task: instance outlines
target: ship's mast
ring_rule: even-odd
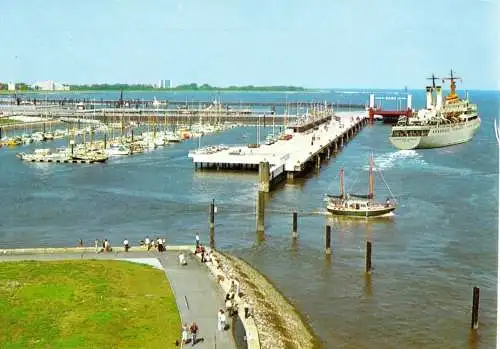
[[[369,188],[368,197],[371,199],[375,198],[374,197],[374,185],[373,166],[373,157],[371,154],[369,161]]]
[[[344,180],[344,170],[342,167],[340,170],[340,177],[339,175],[340,183],[340,193],[343,199],[345,195]]]
[[[450,69],[450,76],[448,77],[444,77],[443,79],[443,83],[445,79],[450,81],[450,92],[448,96],[447,95],[447,99],[453,99],[457,98],[456,93],[456,80],[461,80],[461,78],[453,75],[453,71],[454,70]]]
[[[438,78],[440,77],[436,77],[434,74],[434,73],[430,76],[432,77],[427,78],[428,80],[432,80],[432,87],[434,90],[436,86],[435,81],[436,80],[440,79]]]

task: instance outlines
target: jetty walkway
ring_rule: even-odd
[[[262,185],[261,191],[268,192],[278,183],[286,179],[292,179],[304,173],[312,167],[320,167],[323,160],[328,159],[334,155],[368,123],[368,117],[366,112],[340,112],[288,126],[284,138],[263,145],[254,144],[226,147],[216,147],[212,146],[195,150],[188,155],[192,160],[196,168],[206,168],[220,170],[228,169],[235,170],[259,170],[259,180]]]
[[[148,251],[139,247],[132,248],[128,252],[124,252],[123,248],[113,248],[113,252],[103,252],[97,253],[93,247],[59,248],[10,249],[0,250],[0,262],[10,261],[33,260],[45,261],[94,259],[103,260],[126,260],[150,265],[164,270],[175,296],[182,323],[190,323],[195,320],[200,327],[196,348],[208,348],[231,349],[236,347],[232,328],[222,332],[217,330],[217,313],[219,309],[225,309],[224,297],[227,285],[217,283],[215,272],[217,268],[214,264],[206,265],[202,264],[192,252],[195,246],[166,246],[166,252]],[[257,338],[256,344],[247,347],[259,349],[257,329],[252,320],[244,319],[243,324],[249,338]],[[184,252],[188,263],[184,266],[179,265],[178,254]],[[230,317],[228,323],[232,326]]]

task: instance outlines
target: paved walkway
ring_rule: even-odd
[[[204,338],[196,344],[193,348],[222,349],[232,349],[236,347],[231,329],[221,332],[217,330],[217,310],[224,307],[224,294],[217,284],[214,278],[206,266],[201,264],[192,254],[185,253],[188,262],[187,266],[180,266],[178,262],[178,252],[170,251],[160,253],[156,252],[102,253],[97,254],[88,252],[80,253],[55,253],[0,255],[0,261],[29,260],[60,260],[83,259],[132,259],[136,261],[143,259],[146,264],[150,258],[158,259],[163,267],[175,295],[182,322],[190,323],[195,320],[200,328],[198,338]],[[187,347],[191,347],[190,343]]]

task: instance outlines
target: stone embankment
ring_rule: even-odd
[[[228,279],[224,281],[235,280],[239,285],[242,295],[241,299],[249,304],[251,316],[257,330],[261,349],[298,349],[321,348],[320,344],[310,328],[297,312],[292,304],[263,276],[245,262],[236,257],[221,253],[217,251],[212,254],[217,261],[217,269]],[[242,319],[244,326],[248,330],[244,319]]]

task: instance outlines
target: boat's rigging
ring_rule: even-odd
[[[383,182],[388,190],[390,195],[392,199],[395,199],[395,195],[392,192],[389,186],[385,180],[385,178],[383,176],[382,171],[378,170],[380,171],[377,171]]]

